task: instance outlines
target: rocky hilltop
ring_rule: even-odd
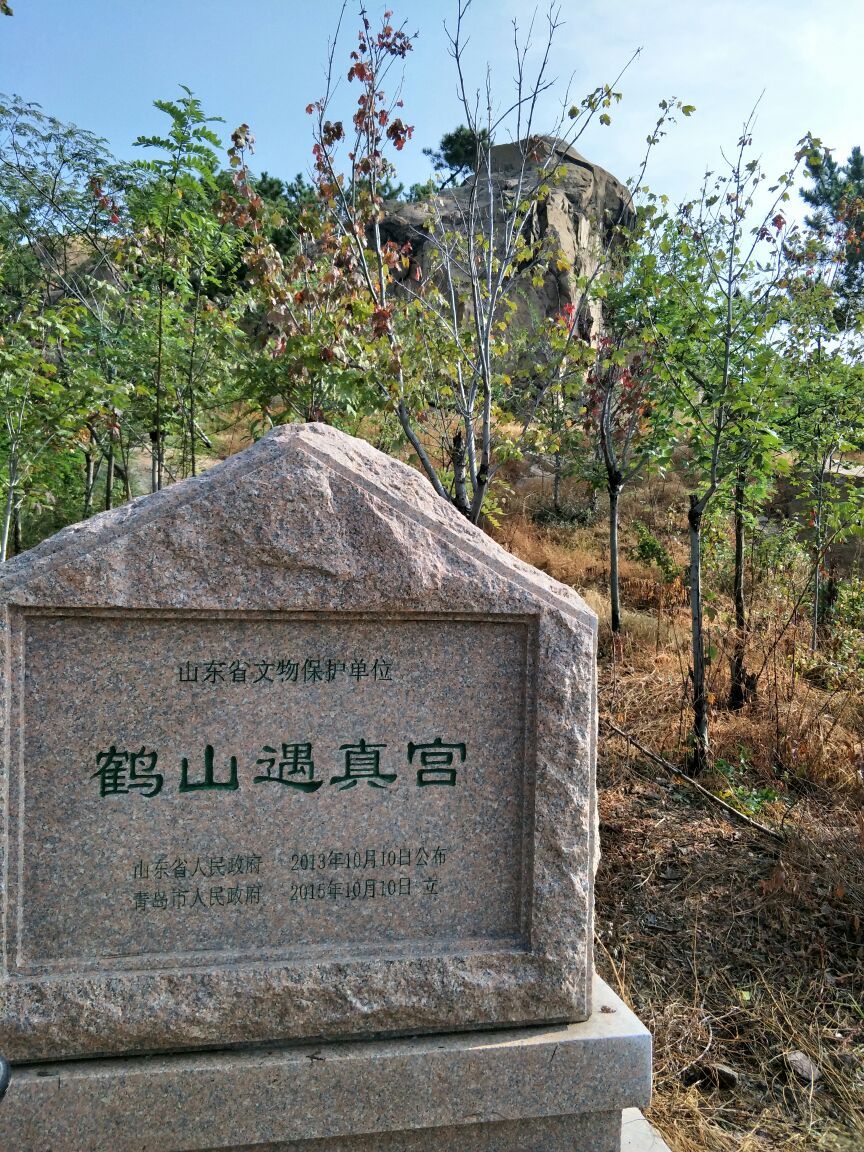
[[[519,304],[520,319],[527,323],[532,317],[553,315],[569,304],[579,304],[577,284],[580,277],[593,275],[613,239],[615,226],[633,220],[632,200],[628,189],[610,173],[592,163],[565,142],[544,135],[531,141],[531,161],[526,165],[522,185],[524,195],[545,181],[551,190],[531,216],[529,239],[543,241],[543,285],[535,288],[526,276]],[[410,265],[403,277],[409,281],[429,274],[434,265],[435,236],[466,229],[473,188],[473,176],[463,186],[448,189],[420,203],[389,202],[382,226],[383,239],[411,246]],[[492,206],[497,224],[502,224],[514,196],[518,194],[522,158],[527,142],[493,146],[490,152],[491,182],[484,178],[477,194],[477,208],[485,219]],[[599,303],[590,305],[583,321],[584,335],[596,334],[600,323]],[[560,269],[558,255],[563,255],[566,266]],[[557,169],[564,170],[560,176],[550,178]]]

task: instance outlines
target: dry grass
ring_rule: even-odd
[[[728,820],[684,785],[661,779],[619,739],[600,741],[602,859],[596,887],[598,966],[655,1034],[655,1096],[649,1115],[675,1152],[762,1152],[812,1150],[859,1152],[864,1146],[864,759],[864,695],[858,682],[822,686],[796,671],[806,643],[806,622],[787,621],[791,574],[768,574],[759,589],[758,623],[748,641],[748,667],[761,669],[757,697],[738,713],[727,710],[731,629],[729,605],[720,600],[718,617],[710,624],[713,768],[702,783],[788,835],[783,845]],[[578,590],[600,619],[600,712],[674,763],[684,762],[689,724],[689,609],[681,585],[665,585],[659,572],[626,556],[622,564],[623,631],[613,638],[609,626],[606,524],[539,526],[533,519],[529,497],[495,534],[514,553]],[[674,480],[631,494],[623,509],[622,544],[627,549],[629,521],[636,516],[665,543],[677,562],[684,559],[669,525],[684,512],[683,490]],[[803,1081],[788,1060],[798,1051],[819,1070],[815,1082]],[[717,1065],[732,1069],[722,1083],[717,1082]]]
[[[600,621],[599,655],[604,666],[603,705],[619,724],[662,754],[678,762],[685,756],[690,719],[690,625],[687,592],[680,580],[666,582],[658,569],[627,556],[628,524],[623,518],[620,578],[623,629],[616,637],[611,634],[608,594],[608,552],[605,523],[537,525],[522,508],[494,533],[511,552],[580,592]],[[758,783],[776,783],[780,776],[817,787],[853,790],[860,787],[864,762],[864,695],[860,679],[825,687],[803,676],[799,669],[800,655],[807,650],[807,620],[789,621],[789,586],[778,587],[765,582],[748,645],[748,668],[760,671],[758,695],[742,712],[728,711],[730,654],[734,636],[729,605],[720,604],[716,619],[707,622],[706,644],[713,653],[708,672],[713,750],[717,760],[734,766],[744,761]],[[628,508],[645,522],[659,523],[679,501],[679,490],[667,480],[662,501],[646,489]],[[667,545],[673,554],[680,545],[671,537]]]
[[[809,806],[806,833],[781,846],[727,823],[678,786],[649,780],[640,764],[627,762],[625,749],[616,743],[604,749],[605,778],[601,801],[601,840],[604,852],[597,882],[598,966],[652,1029],[655,1042],[655,1098],[650,1115],[677,1152],[736,1149],[860,1149],[864,1140],[864,1011],[861,1004],[864,952],[864,847],[852,813],[832,811],[830,827],[821,808]],[[785,1058],[802,1051],[819,1070],[813,1084],[798,1079]],[[711,1071],[719,1064],[733,1071],[735,1087],[718,1087]]]
[[[567,523],[540,525],[520,506],[519,512],[509,515],[504,524],[492,533],[499,542],[516,555],[560,581],[573,587],[583,595],[608,588],[608,548],[607,525],[602,521],[586,525]],[[684,592],[679,581],[671,586],[665,584],[658,570],[633,559],[627,554],[626,541],[619,562],[619,572],[622,601],[630,608],[654,608],[659,604],[684,603]],[[604,600],[603,612],[608,615]],[[600,610],[599,600],[594,608]]]

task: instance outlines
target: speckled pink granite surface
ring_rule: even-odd
[[[596,1010],[590,1020],[574,1025],[343,1043],[267,1046],[248,1051],[77,1061],[17,1069],[0,1112],[0,1148],[23,1152],[240,1152],[610,1152],[621,1152],[622,1107],[646,1105],[650,1095],[651,1042],[648,1032],[602,981],[595,981]],[[626,1112],[627,1130],[645,1133]]]
[[[363,443],[321,425],[283,427],[206,474],[69,529],[2,568],[2,761],[4,934],[0,1050],[17,1061],[209,1047],[303,1038],[390,1034],[584,1019],[590,1012],[592,888],[596,853],[594,617],[575,593],[515,559],[437,498],[420,475]]]

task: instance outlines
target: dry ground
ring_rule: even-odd
[[[724,709],[725,660],[715,661],[712,730],[717,768],[700,782],[783,835],[779,840],[733,819],[603,727],[607,718],[671,761],[682,764],[688,723],[687,597],[681,584],[663,585],[656,571],[626,557],[622,566],[623,638],[613,640],[608,628],[605,524],[540,526],[531,520],[532,482],[522,480],[510,515],[494,533],[507,548],[579,590],[600,615],[601,734],[599,764],[602,857],[596,887],[598,968],[655,1034],[655,1096],[649,1115],[675,1152],[754,1152],[814,1149],[848,1152],[864,1150],[864,793],[860,784],[864,752],[861,693],[824,690],[789,672],[788,636],[781,657],[762,674],[769,688],[739,714]],[[637,516],[659,534],[677,515],[682,494],[673,483],[631,496],[624,518]]]
[[[864,1145],[864,828],[856,828],[853,812],[840,813],[811,801],[799,812],[794,833],[781,845],[757,832],[732,824],[682,787],[606,742],[601,751],[601,863],[596,887],[598,968],[653,1032],[655,1044],[655,1097],[650,1116],[676,1152],[788,1149],[861,1149]]]

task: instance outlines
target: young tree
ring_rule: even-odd
[[[823,571],[830,548],[862,529],[863,497],[857,484],[841,474],[846,455],[864,450],[864,411],[860,402],[864,380],[864,334],[861,330],[862,313],[851,307],[845,235],[827,234],[818,226],[811,226],[787,246],[786,296],[781,314],[785,339],[783,357],[787,383],[785,435],[794,456],[792,479],[802,501],[813,558],[811,624],[811,649],[815,652],[819,644],[823,607]]]
[[[688,516],[693,718],[691,768],[697,774],[707,765],[709,752],[702,568],[702,532],[705,515],[723,488],[733,485],[738,496],[736,518],[738,569],[735,576],[738,655],[743,655],[747,621],[743,611],[743,546],[744,516],[739,514],[750,474],[782,445],[776,427],[780,400],[773,389],[775,357],[771,345],[773,305],[780,293],[783,245],[787,227],[779,205],[788,198],[795,170],[785,173],[773,187],[767,213],[756,213],[755,196],[764,179],[757,160],[746,158],[752,144],[752,113],[739,139],[736,154],[721,176],[707,175],[699,202],[684,205],[676,218],[667,221],[662,242],[665,312],[655,325],[660,361],[675,393],[691,485]],[[733,679],[747,683],[743,660],[733,659]]]
[[[121,222],[120,189],[126,175],[97,136],[45,114],[38,106],[15,97],[0,96],[0,213],[6,242],[4,288],[26,295],[37,289],[47,305],[63,297],[80,303],[101,322],[100,303],[91,293],[94,282],[111,283],[116,277],[114,240]]]
[[[110,353],[116,339],[116,309],[120,279],[117,250],[121,221],[121,191],[126,174],[105,149],[104,142],[72,125],[67,125],[15,97],[0,101],[0,308],[12,332],[19,322],[28,325],[37,316],[57,333],[75,332],[75,339],[58,338],[50,342],[55,385],[80,394],[87,431],[77,440],[85,460],[84,513],[89,515],[94,478],[106,445],[98,430],[103,414],[115,403]],[[63,466],[57,490],[68,489],[68,469],[65,451],[59,458],[51,450],[39,452],[42,467],[52,460]],[[22,436],[26,429],[14,414],[9,418]],[[86,348],[77,372],[72,361]],[[10,401],[13,391],[7,386],[4,395]],[[24,393],[34,395],[28,385]]]
[[[196,474],[196,445],[205,438],[199,425],[199,387],[210,375],[215,353],[231,335],[232,311],[223,297],[221,311],[213,307],[209,295],[220,288],[224,271],[234,261],[238,242],[237,231],[217,214],[218,193],[217,180],[219,138],[209,126],[220,119],[206,115],[198,99],[183,85],[183,94],[177,101],[157,100],[154,105],[171,118],[167,136],[139,137],[135,144],[162,154],[137,164],[144,178],[130,197],[133,234],[126,282],[139,308],[138,333],[147,339],[152,325],[154,340],[148,354],[139,344],[139,350],[152,365],[152,375],[142,393],[145,402],[152,400],[149,435],[151,447],[151,490],[164,487],[167,437],[174,427],[180,428],[191,474]]]
[[[621,613],[619,583],[619,500],[624,487],[652,467],[663,467],[670,457],[674,443],[674,407],[663,394],[665,382],[653,367],[650,350],[634,350],[626,336],[619,334],[601,337],[595,362],[589,373],[586,403],[586,428],[599,447],[609,502],[609,580],[611,628],[614,634],[621,630]]]
[[[325,350],[328,362],[376,379],[380,401],[393,413],[435,491],[473,521],[479,520],[490,485],[503,460],[520,449],[565,360],[571,362],[578,348],[586,348],[587,310],[598,272],[575,281],[577,322],[556,345],[556,360],[537,358],[543,373],[518,392],[512,387],[520,366],[508,337],[522,284],[543,276],[543,266],[568,268],[559,250],[540,234],[537,224],[560,167],[561,155],[596,116],[606,123],[617,93],[605,85],[569,109],[570,130],[549,138],[537,136],[535,122],[539,97],[549,88],[549,51],[559,24],[554,10],[549,13],[539,70],[532,80],[526,75],[527,42],[517,49],[517,88],[509,111],[498,118],[489,85],[482,103],[469,94],[464,68],[465,20],[471,0],[460,0],[451,43],[468,130],[478,145],[472,173],[460,195],[455,226],[443,218],[440,199],[434,198],[416,239],[430,241],[428,268],[410,264],[413,245],[384,240],[382,189],[392,172],[386,149],[401,151],[413,133],[401,115],[401,100],[384,95],[390,70],[410,52],[413,38],[391,24],[389,12],[377,32],[361,9],[361,29],[348,76],[361,90],[350,125],[331,118],[336,87],[332,51],[326,95],[307,109],[315,118],[315,161],[318,192],[330,226],[308,258],[329,261],[328,299],[341,294],[343,322],[339,340]],[[509,116],[517,139],[515,165],[500,179],[491,140]],[[287,345],[302,337],[304,318],[296,313],[283,287],[280,296]],[[521,430],[511,442],[495,434],[505,409],[517,419]],[[596,264],[608,261],[613,241],[614,221],[605,221]],[[341,146],[347,146],[347,171],[341,171]],[[530,350],[521,347],[522,364],[530,358]],[[267,267],[271,257],[261,256],[258,267]]]
[[[59,378],[56,351],[57,344],[72,339],[79,309],[73,304],[55,308],[46,314],[37,302],[24,304],[14,323],[7,325],[0,343],[0,410],[3,422],[0,428],[0,458],[4,463],[0,488],[3,492],[2,519],[0,526],[0,563],[4,563],[9,554],[10,532],[14,529],[20,538],[20,513],[26,499],[36,505],[53,500],[56,494],[56,473],[46,465],[55,453],[66,454],[74,450],[87,398]]]
[[[585,428],[602,466],[609,502],[609,578],[611,629],[616,634],[621,628],[619,573],[618,509],[622,489],[636,477],[652,469],[662,469],[669,463],[676,440],[675,398],[663,373],[657,370],[653,326],[662,325],[663,291],[658,269],[659,220],[665,219],[665,199],[654,197],[643,183],[651,152],[675,122],[678,112],[688,118],[695,109],[673,97],[660,102],[660,115],[647,139],[648,145],[638,176],[629,183],[641,197],[632,227],[619,226],[622,241],[620,254],[602,278],[605,333],[599,338],[595,362],[588,373],[585,403]]]

